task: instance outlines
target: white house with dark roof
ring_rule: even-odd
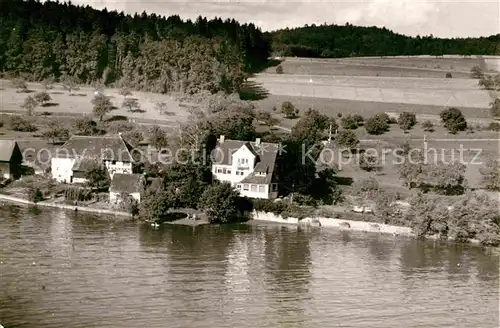
[[[212,173],[220,181],[229,182],[239,191],[241,195],[253,198],[274,199],[278,197],[278,184],[277,177],[275,172],[280,145],[278,144],[261,142],[259,138],[254,142],[231,140],[224,139],[224,136],[220,136],[215,149],[212,153]]]
[[[113,136],[80,136],[74,135],[62,146],[56,149],[51,159],[51,166],[52,178],[60,182],[73,183],[82,183],[86,182],[85,175],[86,170],[95,163],[100,164],[104,164],[108,171],[111,179],[115,173],[132,174],[134,161],[132,154],[133,147],[122,139],[121,135]]]
[[[110,204],[119,204],[122,200],[122,195],[128,195],[135,199],[137,202],[141,202],[141,196],[144,191],[146,183],[144,176],[140,174],[132,174],[114,173],[109,190]]]

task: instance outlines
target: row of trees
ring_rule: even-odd
[[[500,50],[500,34],[488,37],[472,38],[443,39],[430,36],[420,37],[410,37],[395,33],[385,28],[371,27],[359,27],[348,24],[344,26],[332,25],[322,25],[318,26],[314,25],[290,29],[288,28],[269,33],[268,35],[272,40],[272,49],[274,54],[283,56],[316,57],[332,58],[333,57],[367,56],[433,55],[437,56],[448,54],[470,55],[474,54],[493,55],[498,54]]]
[[[203,90],[218,91],[237,91],[243,79],[243,72],[252,70],[267,60],[269,44],[260,30],[252,24],[240,24],[233,20],[208,19],[200,17],[195,22],[181,20],[178,16],[164,17],[144,13],[131,16],[123,13],[95,10],[88,6],[82,7],[68,3],[13,0],[0,3],[0,71],[16,75],[25,74],[28,79],[39,81],[49,77],[59,78],[63,74],[73,77],[82,83],[111,83],[117,81],[130,87],[158,92],[178,91],[193,92]]]

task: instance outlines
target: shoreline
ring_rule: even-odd
[[[285,219],[280,215],[276,215],[272,213],[252,211],[251,219],[246,223],[254,224],[263,223],[284,225],[303,226],[333,229],[337,229],[341,231],[350,231],[375,233],[412,238],[417,238],[416,234],[408,227],[398,226],[366,221],[351,220],[322,217],[307,217],[301,220],[291,217]],[[58,204],[42,201],[37,203],[24,199],[3,194],[0,194],[0,201],[17,204],[35,206],[39,206],[49,208],[55,208],[77,212],[83,212],[132,219],[132,215],[126,212],[70,205]],[[184,218],[174,221],[164,222],[165,225],[182,225],[195,227],[201,225],[205,225],[210,223],[203,221],[197,222],[193,222]],[[439,239],[439,236],[424,236],[425,239],[435,240]],[[476,245],[480,244],[478,240],[472,239],[468,243]],[[450,237],[445,241],[454,241]]]
[[[56,208],[78,212],[84,212],[105,215],[110,215],[120,217],[125,217],[132,218],[132,215],[129,213],[120,211],[103,209],[94,208],[86,207],[71,205],[59,204],[51,203],[48,201],[43,201],[35,203],[31,201],[24,199],[3,194],[0,194],[0,201],[3,201],[12,203],[28,205],[44,207]]]

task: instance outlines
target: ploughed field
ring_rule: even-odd
[[[301,74],[257,74],[251,79],[273,95],[286,96],[319,98],[392,103],[414,104],[447,107],[461,107],[488,108],[491,101],[490,94],[486,90],[481,90],[477,84],[477,80],[469,79],[422,78],[400,77],[347,76]]]

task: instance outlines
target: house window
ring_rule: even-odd
[[[229,168],[226,173],[229,174],[231,174],[231,170]]]
[[[241,189],[241,184],[238,184],[237,187],[237,189]]]
[[[116,165],[116,161],[114,159],[111,163],[112,165]]]
[[[259,185],[258,190],[259,188],[259,193],[264,193],[265,191],[265,186],[263,185]]]
[[[226,168],[223,168],[222,171],[223,174],[226,174]]]
[[[248,184],[244,184],[243,186],[243,190],[248,191],[249,189],[249,185]]]
[[[278,187],[277,184],[272,184],[272,191],[275,192],[276,192],[278,188],[276,187]]]
[[[257,192],[257,185],[252,184],[251,187],[251,191],[253,192]]]
[[[248,159],[246,158],[239,158],[238,160],[238,164],[248,164]]]
[[[217,171],[217,173],[222,173],[222,169],[218,168]]]

